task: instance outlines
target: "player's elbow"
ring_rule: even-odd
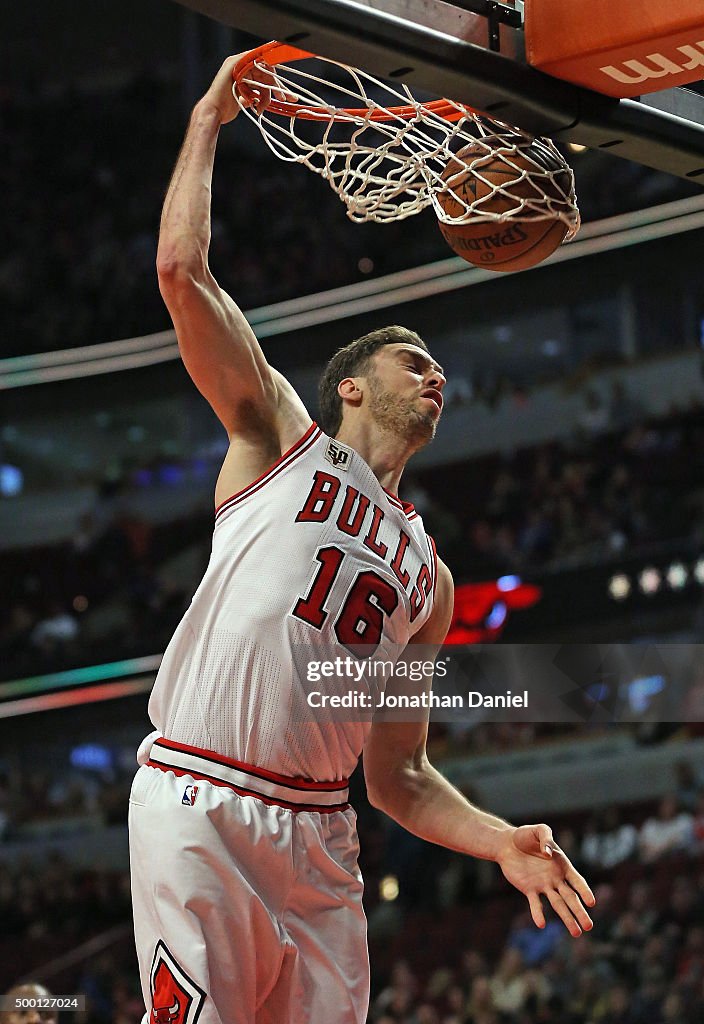
[[[384,792],[383,788],[372,783],[367,777],[366,782],[367,797],[371,805],[376,809],[384,811]]]
[[[160,290],[163,296],[176,295],[193,287],[201,280],[205,272],[205,266],[201,257],[195,252],[184,253],[173,249],[159,250],[157,257],[157,272]]]
[[[414,798],[413,787],[397,784],[396,780],[388,777],[382,784],[370,786],[367,781],[367,792],[369,801],[374,808],[381,811],[404,827],[412,820],[412,811],[414,804]]]
[[[386,769],[383,773],[366,773],[367,796],[372,806],[382,811],[397,821],[404,823],[411,809],[420,797],[424,788],[425,774],[423,766],[399,765],[393,770]]]

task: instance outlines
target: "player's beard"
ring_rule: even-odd
[[[371,373],[368,377],[370,399],[369,410],[376,423],[385,430],[410,441],[419,446],[425,445],[434,438],[438,418],[430,412],[421,411],[407,399],[385,389],[379,378]]]

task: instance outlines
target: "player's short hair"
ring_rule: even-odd
[[[367,372],[370,360],[376,351],[385,345],[404,343],[414,345],[428,352],[428,347],[417,333],[401,326],[394,325],[373,331],[354,340],[337,351],[327,364],[319,383],[319,417],[320,425],[325,433],[334,437],[342,425],[343,403],[337,389],[340,382],[347,377],[362,376]]]

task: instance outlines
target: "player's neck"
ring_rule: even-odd
[[[397,494],[401,477],[407,461],[416,450],[415,446],[409,444],[408,440],[382,428],[378,424],[366,422],[343,422],[336,436],[337,440],[355,450],[369,466],[381,485],[393,494]]]

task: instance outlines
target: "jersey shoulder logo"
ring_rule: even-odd
[[[349,465],[351,461],[352,451],[331,438],[326,447],[325,454],[325,458],[332,466],[345,472],[349,469]]]
[[[150,974],[150,985],[152,1006],[149,1016],[149,1024],[196,1024],[207,995],[183,970],[175,960],[163,941],[158,941]]]

